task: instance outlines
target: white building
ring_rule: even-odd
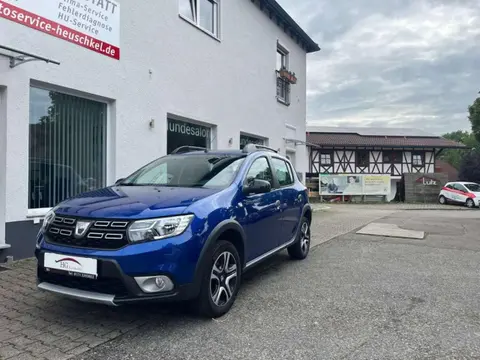
[[[0,249],[0,263],[9,255],[17,259],[33,255],[35,237],[42,217],[55,203],[82,190],[108,185],[150,161],[181,145],[198,145],[213,148],[238,148],[246,141],[258,141],[289,155],[302,175],[308,171],[305,143],[306,123],[306,62],[308,53],[318,51],[318,46],[274,0],[176,0],[172,1],[54,0],[0,0],[0,80]],[[25,60],[43,58],[54,62],[37,61],[21,62]],[[280,77],[282,63],[289,72]]]

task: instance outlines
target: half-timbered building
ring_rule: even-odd
[[[463,145],[429,133],[415,129],[371,128],[364,127],[352,128],[326,127],[307,127],[307,138],[310,174],[379,174],[391,176],[391,195],[388,200],[393,200],[397,191],[397,184],[402,178],[403,174],[411,173],[435,174],[436,159],[446,149],[466,149]]]

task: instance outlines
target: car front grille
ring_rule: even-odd
[[[101,220],[66,217],[56,215],[53,221],[47,229],[45,236],[47,242],[55,244],[92,249],[111,250],[116,250],[128,245],[127,228],[130,222],[122,220]],[[89,222],[87,230],[83,233],[76,233],[77,224]]]
[[[74,289],[100,293],[114,295],[118,297],[127,297],[129,294],[127,289],[122,281],[117,278],[112,278],[100,277],[94,280],[86,278],[76,277],[45,271],[43,268],[39,267],[37,272],[39,281],[41,282],[45,282]]]

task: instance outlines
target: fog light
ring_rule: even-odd
[[[137,283],[143,292],[150,293],[162,292],[171,291],[174,287],[172,281],[166,276],[150,276],[146,277],[134,277]]]
[[[156,277],[155,280],[155,284],[158,288],[159,289],[161,290],[165,288],[166,284],[163,278],[159,277]]]

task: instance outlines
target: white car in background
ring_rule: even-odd
[[[460,204],[465,205],[470,208],[476,207],[480,207],[480,184],[475,183],[471,182],[448,182],[442,189],[439,195],[438,199],[440,204]]]

